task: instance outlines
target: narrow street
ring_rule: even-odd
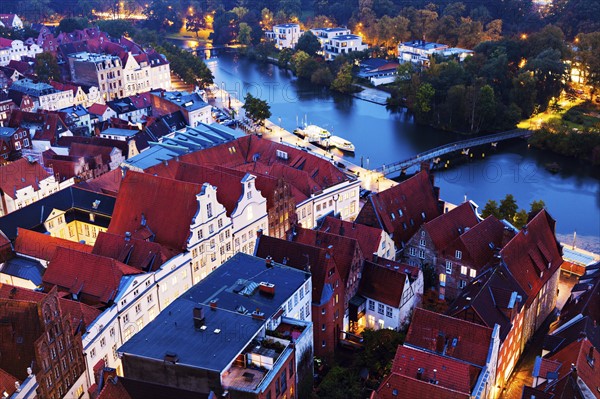
[[[578,280],[578,276],[574,275],[570,275],[561,271],[559,282],[559,293],[557,299],[557,307],[554,313],[550,316],[536,333],[525,349],[511,376],[506,389],[501,396],[501,399],[521,399],[524,384],[525,385],[531,385],[532,381],[532,374],[535,358],[542,353],[543,343],[545,335],[549,332],[551,325],[557,318],[558,312],[564,305],[570,294],[572,288]]]

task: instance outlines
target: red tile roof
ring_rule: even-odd
[[[85,181],[78,184],[77,187],[82,188],[86,190],[104,194],[115,197],[117,197],[118,191],[119,191],[122,179],[122,170],[118,168],[103,174],[97,178]]]
[[[364,265],[360,282],[358,293],[363,296],[384,303],[389,306],[396,308],[400,308],[404,286],[408,276],[401,271],[382,266],[366,261]]]
[[[438,191],[433,185],[428,172],[422,171],[414,176],[389,189],[369,196],[369,202],[361,211],[357,218],[357,222],[381,228],[393,235],[393,240],[399,248],[412,237],[423,223],[433,220],[441,214],[438,202]]]
[[[105,104],[94,103],[89,108],[88,106],[87,110],[90,114],[99,115],[99,116],[104,114],[109,107]]]
[[[455,256],[456,250],[462,251],[462,263],[467,264],[478,270],[482,268],[491,260],[496,248],[502,248],[505,237],[513,238],[514,232],[505,229],[505,225],[493,216],[490,216],[464,233],[447,247],[443,252],[445,256]],[[489,245],[493,243],[494,249]]]
[[[137,231],[147,231],[149,235],[154,234],[154,241],[173,250],[181,252],[186,249],[190,231],[190,226],[199,206],[196,197],[203,190],[201,185],[129,171],[121,183],[108,232],[115,234],[122,235],[130,231],[135,237]],[[146,225],[142,224],[144,218]]]
[[[373,254],[378,252],[382,235],[386,233],[382,229],[358,223],[346,221],[329,216],[327,216],[318,228],[318,230],[353,238],[357,240],[365,258],[370,259]],[[395,256],[395,251],[392,249],[393,253]]]
[[[110,147],[91,144],[88,144],[73,142],[69,149],[69,155],[72,156],[90,157],[91,156],[101,155],[103,164],[109,164],[111,161],[111,154],[114,149]]]
[[[15,382],[21,382],[17,378],[13,376],[4,370],[0,368],[0,393],[6,392],[9,397],[16,391]]]
[[[467,394],[471,392],[477,381],[481,368],[457,360],[420,350],[403,346],[399,346],[393,361],[392,372],[398,374],[417,379],[418,370],[422,369],[422,379],[424,382],[437,381],[435,385],[459,392]]]
[[[400,374],[393,373],[384,379],[380,386],[370,399],[470,399],[470,394],[455,391],[442,386],[436,385]]]
[[[122,263],[144,271],[155,271],[166,261],[173,255],[162,248],[160,244],[153,242],[149,242],[131,237],[127,239],[125,236],[101,232],[97,238],[92,251],[93,254],[103,256],[114,259]]]
[[[91,304],[95,301],[108,304],[116,297],[121,278],[125,275],[139,274],[141,271],[110,258],[65,248],[58,247],[54,256],[51,260],[43,277],[44,284],[47,288],[56,285],[60,291],[66,291],[72,294],[85,295],[91,298]]]
[[[71,325],[74,333],[78,329],[81,321],[88,327],[101,313],[100,310],[82,303],[61,297],[59,297],[59,301],[61,309],[64,314],[69,314],[71,319]],[[0,284],[0,299],[10,299],[34,302],[40,302],[47,294],[39,291],[35,291],[20,287],[16,287],[6,284]]]
[[[492,339],[492,329],[484,326],[419,308],[415,308],[406,338],[405,343],[434,352],[442,352],[447,356],[455,358],[481,366],[485,366]]]
[[[36,191],[40,190],[39,183],[43,180],[53,175],[48,172],[36,161],[31,162],[25,158],[20,158],[14,162],[0,166],[0,188],[5,194],[12,198],[15,196],[15,190],[19,190],[31,186]]]
[[[128,392],[123,385],[118,379],[118,377],[112,380],[110,379],[104,382],[104,387],[100,392],[96,399],[132,399]]]
[[[563,365],[559,368],[559,378],[563,378],[572,372],[572,364],[576,367],[577,376],[582,380],[594,394],[596,398],[600,398],[600,353],[590,342],[587,338],[583,338],[570,344],[548,359],[559,362]],[[590,364],[590,359],[594,360]]]
[[[527,304],[532,303],[545,283],[558,271],[562,262],[562,249],[555,236],[555,222],[546,211],[542,210],[500,251],[502,259],[528,297]]]
[[[308,245],[319,247],[325,250],[330,250],[334,258],[344,284],[347,285],[354,259],[357,255],[361,263],[364,259],[360,250],[358,243],[355,239],[349,237],[312,230],[306,229],[299,227],[295,231],[294,241]]]
[[[15,252],[41,260],[50,261],[54,255],[58,247],[72,249],[77,251],[90,253],[93,250],[91,246],[77,242],[71,241],[57,237],[53,237],[49,235],[21,228],[17,229],[17,237],[14,243]]]
[[[323,298],[323,294],[329,271],[333,268],[337,269],[335,261],[333,257],[329,256],[326,250],[313,246],[262,235],[257,241],[255,255],[259,257],[264,258],[271,256],[274,261],[301,270],[305,270],[310,269],[312,276],[312,287],[313,285],[312,299],[313,303],[319,304]]]
[[[472,228],[479,222],[474,209],[470,202],[465,202],[450,211],[439,216],[423,225],[423,229],[425,229],[432,240],[436,249],[440,251],[444,249],[453,241],[461,235],[468,229]]]

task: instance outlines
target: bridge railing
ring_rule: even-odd
[[[408,159],[379,167],[375,171],[380,173],[387,174],[415,165],[416,163],[431,159],[451,152],[465,149],[471,147],[519,137],[525,137],[532,133],[528,130],[515,129],[515,130],[509,131],[460,141],[443,145],[418,154]]]

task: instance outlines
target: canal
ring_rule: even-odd
[[[260,64],[234,53],[226,52],[206,61],[215,76],[215,83],[241,100],[247,92],[266,100],[271,105],[272,121],[291,131],[303,121],[323,127],[353,142],[357,152],[348,158],[357,164],[372,168],[408,158],[415,154],[465,137],[414,124],[407,112],[391,113],[383,106],[336,93],[296,79],[291,72],[270,64]],[[465,196],[482,206],[490,198],[499,202],[507,193],[513,194],[521,207],[528,209],[532,200],[543,199],[550,213],[557,221],[557,232],[561,241],[571,243],[575,230],[577,234],[576,245],[600,252],[600,170],[568,158],[529,148],[523,139],[498,144],[497,149],[481,149],[468,159],[451,161],[450,168],[436,172],[436,183],[441,189],[442,199],[455,203],[463,202]],[[547,171],[543,165],[556,161],[563,169],[554,175]]]

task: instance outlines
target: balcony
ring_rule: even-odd
[[[270,371],[279,369],[280,365],[287,356],[281,355],[291,353],[290,341],[274,337],[267,336],[261,340],[253,340],[236,359],[232,365],[222,376],[222,384],[226,389],[250,392],[256,391],[267,376]]]

